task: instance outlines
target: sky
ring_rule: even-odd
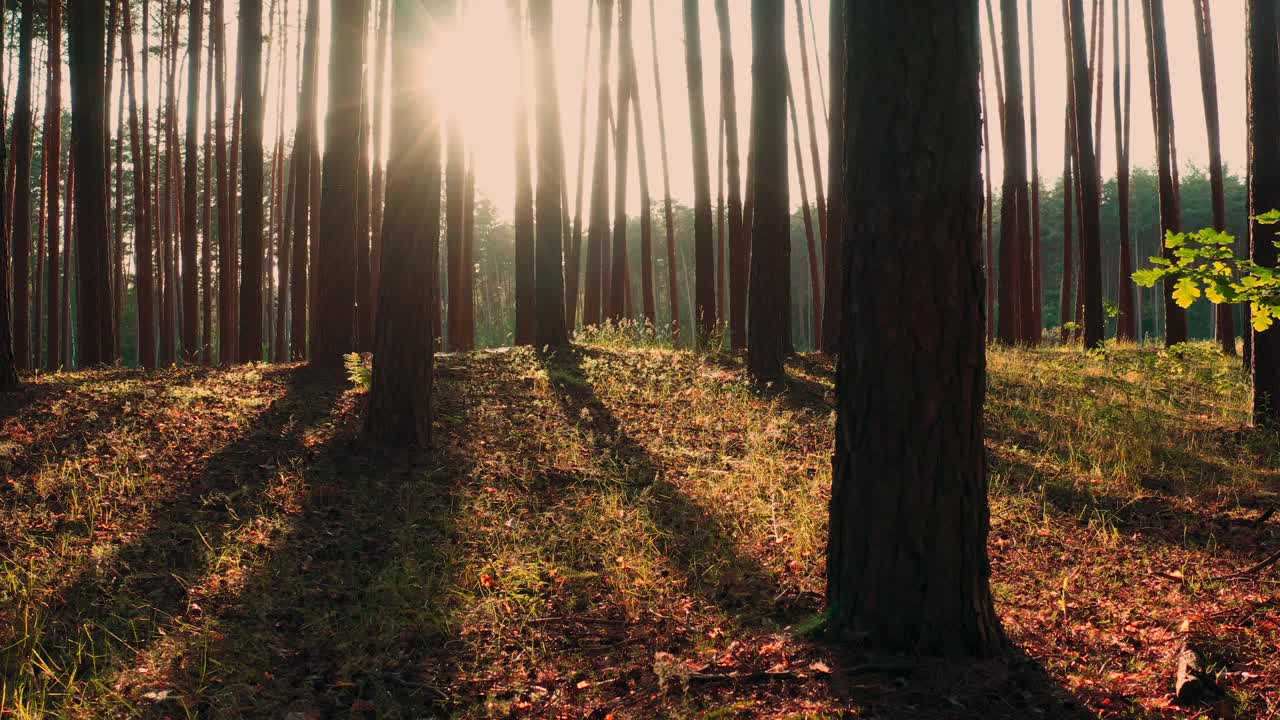
[[[440,39],[438,50],[422,57],[422,77],[462,126],[476,169],[478,191],[509,219],[514,199],[514,124],[512,99],[520,82],[519,57],[510,29],[506,0],[464,0],[459,26]],[[653,2],[658,61],[663,87],[664,118],[668,137],[672,194],[680,203],[693,204],[692,149],[685,55],[685,36],[680,0],[634,0],[633,31],[646,136],[651,193],[655,201],[663,196],[649,3]],[[590,54],[586,56],[588,0],[554,0],[554,47],[570,198],[573,203],[580,136],[579,107],[585,74],[588,94],[584,167],[590,172],[594,142],[599,33],[592,29]],[[1060,0],[1021,0],[1018,4],[1024,90],[1029,95],[1029,65],[1025,29],[1027,3],[1034,10],[1036,95],[1039,167],[1047,186],[1061,175],[1066,77]],[[1214,0],[1211,4],[1224,158],[1230,171],[1243,173],[1246,157],[1245,0]],[[1181,167],[1206,166],[1208,150],[1191,0],[1165,0],[1178,154]],[[272,80],[267,99],[266,133],[270,141],[282,126],[288,139],[296,126],[297,43],[304,0],[264,0],[266,18],[273,7],[289,16],[283,66],[280,59],[280,32],[271,32],[265,55]],[[1122,24],[1125,2],[1132,2],[1130,26],[1132,61],[1132,162],[1151,167],[1155,151],[1139,0],[1119,0]],[[824,181],[827,177],[825,99],[828,93],[828,0],[800,0],[808,45],[817,134]],[[704,92],[713,196],[717,177],[717,121],[720,115],[719,35],[712,0],[699,0]],[[745,165],[751,96],[750,0],[727,0],[731,16],[739,141]],[[794,0],[785,0],[788,57],[798,105],[802,152],[810,200],[815,200]],[[1112,86],[1111,0],[1106,4],[1104,113],[1100,151],[1104,178],[1115,174]],[[320,128],[322,137],[327,95],[330,0],[320,0]],[[984,88],[994,117],[995,90],[989,26],[981,3]],[[228,79],[234,77],[237,1],[227,2]],[[633,127],[627,205],[630,213],[639,212],[638,174]],[[992,175],[998,188],[1004,164],[997,130],[992,133]],[[792,207],[801,202],[794,152],[789,144]],[[150,89],[154,109],[162,94],[153,62]],[[63,103],[69,107],[69,73],[64,72]],[[1000,2],[992,1],[997,33],[1001,23]],[[185,92],[185,57],[179,74],[180,98]],[[617,43],[615,38],[610,76],[616,80]],[[286,88],[282,99],[277,84],[283,69]],[[44,90],[37,82],[37,104]]]

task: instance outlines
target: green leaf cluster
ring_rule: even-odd
[[[1174,280],[1173,299],[1181,308],[1190,308],[1201,296],[1215,304],[1249,303],[1251,311],[1251,324],[1259,332],[1269,329],[1280,315],[1280,273],[1274,268],[1261,266],[1249,259],[1236,257],[1233,250],[1235,238],[1228,233],[1208,228],[1196,232],[1167,234],[1165,244],[1174,258],[1151,257],[1154,267],[1133,273],[1134,282],[1149,288],[1166,279]],[[1280,210],[1272,210],[1252,218],[1260,224],[1269,225],[1280,223]]]

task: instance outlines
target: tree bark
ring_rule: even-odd
[[[146,119],[139,116],[135,72],[135,57],[132,44],[133,34],[130,3],[122,3],[123,22],[122,45],[127,74],[130,121],[130,152],[134,162],[133,180],[134,186],[134,242],[135,286],[137,309],[138,362],[144,369],[155,369],[156,361],[153,303],[154,290],[151,237],[146,154],[141,135],[147,132]]]
[[[508,0],[511,27],[519,59],[517,91],[515,99],[515,147],[516,195],[514,225],[515,233],[515,311],[514,344],[519,345],[532,345],[536,341],[537,321],[535,302],[535,243],[534,190],[531,172],[531,153],[528,142],[528,116],[524,66],[525,44],[525,27],[518,0]]]
[[[824,321],[820,349],[827,354],[836,354],[841,346],[843,288],[843,270],[842,251],[846,204],[843,185],[844,159],[847,132],[844,111],[846,53],[844,24],[846,10],[844,2],[832,2],[830,12],[829,46],[831,99],[829,128],[829,192],[827,245],[823,253],[825,282]],[[988,314],[988,321],[995,316]]]
[[[1075,143],[1081,191],[1079,200],[1083,218],[1080,230],[1081,267],[1080,290],[1083,296],[1084,320],[1083,336],[1085,348],[1101,347],[1105,324],[1101,299],[1099,174],[1095,159],[1093,137],[1089,115],[1092,106],[1088,67],[1086,61],[1086,46],[1082,0],[1069,0],[1072,50],[1072,66],[1074,97]]]
[[[361,64],[351,60],[359,57],[363,46],[361,32],[366,0],[333,0],[331,6],[332,28],[328,88],[329,93],[320,206],[321,222],[317,254],[318,275],[315,280],[319,301],[312,357],[314,365],[326,368],[342,368],[344,355],[354,350],[355,259],[357,146],[360,138],[360,120]]]
[[[802,0],[795,0],[794,4],[797,27],[806,113],[809,136],[809,146],[813,168],[816,205],[818,217],[818,234],[821,240],[821,246],[825,249],[828,243],[827,237],[828,211],[823,185],[823,179],[810,77],[806,36],[802,4]],[[815,295],[820,294],[819,286],[814,284]]]
[[[1043,307],[1041,241],[1041,181],[1038,162],[1038,127],[1037,116],[1034,26],[1032,9],[1034,2],[1028,0],[1026,25],[1028,45],[1029,117],[1031,180],[1030,201],[1030,223],[1026,246],[1029,263],[1027,268],[1029,312],[1026,340],[1032,345],[1038,345],[1041,339],[1043,324]]]
[[[613,0],[599,0],[600,46],[596,144],[594,154],[592,180],[592,193],[587,238],[586,265],[584,272],[583,322],[585,326],[598,326],[604,317],[604,274],[606,270],[604,263],[605,246],[609,237],[608,151],[609,147],[611,103],[609,92],[608,73],[611,51]]]
[[[818,253],[808,195],[800,137],[797,108],[792,88],[788,82],[787,89],[787,100],[790,110],[793,144],[801,194],[801,208],[805,231],[811,291],[811,319],[815,335],[821,335],[822,319],[821,313],[822,305],[822,294],[821,279],[818,268]]]
[[[1007,647],[991,598],[986,543],[989,523],[983,442],[984,361],[980,243],[979,117],[977,88],[978,20],[976,1],[934,0],[909,5],[890,0],[849,3],[846,113],[852,133],[844,162],[847,208],[843,342],[838,376],[837,423],[827,569],[827,597],[831,634],[856,645],[910,653],[989,656]],[[929,32],[921,32],[920,17],[929,17]]]
[[[309,284],[310,256],[309,240],[316,237],[311,231],[310,215],[318,210],[319,195],[314,190],[314,180],[321,170],[314,163],[316,140],[316,116],[318,73],[318,28],[319,0],[308,0],[308,11],[305,29],[301,87],[298,100],[297,127],[295,134],[295,158],[294,181],[296,187],[292,264],[290,276],[291,328],[291,357],[297,361],[308,356],[308,312],[310,296]]]
[[[1117,339],[1131,341],[1136,338],[1136,307],[1134,294],[1133,269],[1130,229],[1130,158],[1129,153],[1131,118],[1130,8],[1129,0],[1125,0],[1124,27],[1124,81],[1123,94],[1121,89],[1120,68],[1121,59],[1120,52],[1119,0],[1113,0],[1113,49],[1114,53],[1113,72],[1117,166],[1117,198],[1119,213],[1119,250],[1118,305],[1120,313],[1117,324]]]
[[[375,68],[373,93],[372,146],[371,232],[370,269],[370,306],[368,316],[371,329],[376,316],[385,196],[385,165],[383,152],[385,133],[385,99],[386,72],[390,23],[390,0],[380,0],[379,20],[375,47]]]
[[[1018,37],[1017,0],[1001,0],[1001,15],[1004,61],[1005,106],[1002,113],[1004,125],[1004,175],[1002,187],[1001,220],[999,255],[999,299],[997,337],[1003,344],[1030,344],[1031,294],[1028,257],[1029,235],[1029,204],[1027,190],[1026,151],[1026,132],[1022,88],[1021,53]]]
[[[697,347],[705,347],[717,325],[715,289],[715,270],[707,135],[705,114],[699,9],[697,0],[683,0],[683,13],[685,36],[685,57],[690,113],[695,204],[694,212],[695,260],[695,295],[694,322],[697,329]],[[785,158],[785,110],[783,109],[782,151]],[[780,93],[774,96],[776,101],[782,98]],[[785,175],[785,161],[780,167]]]
[[[752,79],[751,153],[754,160],[754,208],[751,233],[752,243],[748,330],[748,370],[761,383],[776,381],[785,375],[784,361],[789,351],[790,287],[790,219],[786,114],[788,89],[783,0],[752,0],[752,32],[753,42]]]
[[[32,111],[32,75],[34,20],[36,10],[33,2],[22,2],[19,30],[19,62],[12,141],[15,164],[11,240],[13,282],[13,358],[17,370],[24,371],[32,368],[30,280],[31,228]]]
[[[366,0],[361,25],[361,81],[359,94],[359,130],[357,146],[356,177],[355,285],[354,350],[361,353],[372,351],[371,300],[371,259],[370,238],[372,193],[371,180],[371,168],[372,160],[369,147],[372,121],[368,90],[371,83],[369,68],[369,33],[373,0]]]
[[[630,66],[634,59],[631,40],[632,10],[631,0],[619,0],[618,11],[618,76],[614,157],[615,183],[613,228],[612,234],[611,267],[606,270],[611,273],[605,319],[617,323],[627,317],[628,276],[627,269],[627,193],[630,120],[629,102],[632,94],[630,86],[631,80]]]
[[[728,283],[729,333],[732,348],[739,350],[746,348],[747,296],[750,249],[742,226],[747,220],[743,216],[741,164],[735,82],[736,73],[732,50],[731,25],[727,0],[716,0],[715,5],[720,42],[720,76],[721,102],[724,114],[725,156],[728,187],[726,208],[728,232],[729,279]]]
[[[1209,164],[1213,221],[1215,230],[1226,231],[1226,212],[1223,170],[1214,50],[1209,5],[1202,0],[1193,0],[1196,21],[1201,83],[1209,147]],[[1223,303],[1216,306],[1217,338],[1224,354],[1235,356],[1235,341],[1234,320],[1231,305]]]
[[[198,0],[189,0],[187,102],[185,145],[186,154],[181,248],[182,258],[182,292],[183,302],[182,345],[183,357],[188,362],[196,362],[199,358],[199,270],[197,262],[199,140],[198,135],[199,108],[200,54],[203,26],[203,3]]]
[[[62,19],[61,2],[50,2],[48,10],[48,77],[49,83],[46,99],[44,150],[45,182],[44,192],[49,270],[45,287],[47,291],[47,327],[48,349],[45,368],[51,372],[63,367],[60,338],[62,333],[60,305],[61,299],[59,264],[59,221],[61,217],[59,198],[62,173],[57,170],[62,155],[61,124],[62,51],[61,47]],[[37,300],[34,352],[37,365],[41,353],[39,339],[40,308]]]
[[[677,346],[681,345],[680,318],[680,310],[676,248],[674,234],[674,217],[669,178],[669,161],[661,80],[658,61],[657,36],[654,4],[654,0],[650,1],[651,51],[657,97],[657,104],[664,193],[664,223],[666,236],[669,304],[671,317],[671,330],[673,345]]]
[[[1073,169],[1074,162],[1073,143],[1072,103],[1068,99],[1065,116],[1063,192],[1063,270],[1061,278],[1059,312],[1060,342],[1067,344],[1070,334],[1066,326],[1071,320],[1074,307],[1074,266],[1077,254],[1073,251],[1073,220],[1075,213],[1073,200],[1076,184]]]
[[[574,213],[568,255],[565,281],[566,285],[566,323],[570,332],[576,327],[580,290],[582,237],[582,210],[584,190],[585,151],[588,134],[586,128],[587,116],[588,78],[590,66],[590,56],[594,11],[596,3],[588,0],[588,13],[583,58],[583,69],[579,108],[579,138]]]
[[[100,3],[71,3],[68,23],[71,66],[72,120],[77,171],[74,178],[76,194],[74,209],[80,240],[77,254],[78,342],[80,366],[91,367],[112,362],[111,320],[113,299],[110,284],[111,261],[108,234],[106,199],[100,186],[106,172],[104,72],[105,68],[105,7]]]
[[[20,385],[14,360],[13,341],[11,333],[9,292],[0,292],[0,392],[7,392],[19,389]],[[9,243],[0,243],[0,288],[9,288]],[[0,191],[0,218],[8,218],[9,193]],[[8,166],[6,144],[0,140],[0,169]],[[5,30],[5,13],[0,12],[0,38],[6,37]],[[0,78],[5,78],[4,53],[0,51]],[[0,94],[7,100],[7,82],[5,87],[0,88]]]
[[[241,273],[239,300],[236,316],[239,322],[238,357],[239,362],[254,362],[262,359],[263,330],[262,326],[263,228],[263,129],[264,111],[261,91],[262,57],[262,0],[240,0],[238,52],[242,92],[243,116],[241,120],[241,229],[239,238]],[[335,34],[335,42],[346,34],[339,32]],[[335,286],[331,294],[338,295],[341,291]],[[352,55],[341,55],[346,63]],[[346,218],[351,220],[353,213],[346,212]],[[342,152],[337,146],[331,145],[335,152]],[[354,141],[347,146],[354,152]],[[345,7],[356,3],[340,3]]]
[[[392,41],[390,146],[379,287],[379,309],[375,324],[373,374],[365,429],[372,438],[398,445],[430,445],[431,433],[432,370],[434,346],[430,307],[440,221],[440,133],[433,100],[420,81],[419,52],[431,45],[437,21],[443,13],[441,7],[453,0],[396,0]]]
[[[1280,208],[1280,138],[1273,130],[1280,125],[1280,87],[1277,75],[1280,59],[1277,49],[1277,17],[1275,3],[1263,0],[1250,0],[1248,4],[1248,117],[1249,141],[1250,217]],[[1254,423],[1273,427],[1280,422],[1280,330],[1273,328],[1266,331],[1252,333],[1252,407]],[[1278,267],[1274,228],[1250,221],[1250,258],[1261,267],[1274,268]]]
[[[553,22],[552,0],[530,0],[529,8],[535,67],[535,128],[537,135],[537,162],[536,295],[536,344],[539,348],[568,346],[569,342],[565,319],[563,271],[562,200],[563,190],[563,151],[552,34]],[[622,0],[623,4],[629,6],[632,0]],[[624,14],[631,15],[628,6]],[[624,42],[629,45],[629,37]]]

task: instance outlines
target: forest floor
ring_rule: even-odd
[[[737,359],[603,343],[544,360],[524,349],[438,357],[435,452],[409,455],[363,444],[356,432],[365,394],[346,380],[293,365],[143,372],[119,369],[31,377],[26,391],[0,403],[0,717],[524,718],[1280,718],[1280,566],[1256,567],[1280,547],[1280,437],[1246,427],[1247,388],[1236,364],[1210,349],[991,350],[987,410],[993,592],[1016,656],[978,665],[903,661],[838,651],[819,638],[834,397],[830,361],[809,355],[792,360],[786,385],[754,389]],[[1199,650],[1222,691],[1197,708],[1172,704],[1173,658],[1186,639]]]

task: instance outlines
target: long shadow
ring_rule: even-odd
[[[277,461],[303,452],[305,432],[327,416],[341,393],[341,386],[304,368],[262,370],[266,379],[283,381],[285,392],[255,418],[247,432],[196,467],[176,470],[176,491],[148,506],[149,526],[135,533],[108,555],[68,578],[39,611],[37,624],[4,650],[5,681],[13,687],[22,679],[17,673],[31,671],[28,681],[74,695],[73,688],[56,686],[70,682],[81,688],[104,680],[162,640],[165,629],[198,613],[188,590],[220,560],[214,552],[230,534],[249,525],[260,514],[268,501],[264,495]],[[52,675],[27,669],[30,658],[39,658],[39,665],[58,670]]]

